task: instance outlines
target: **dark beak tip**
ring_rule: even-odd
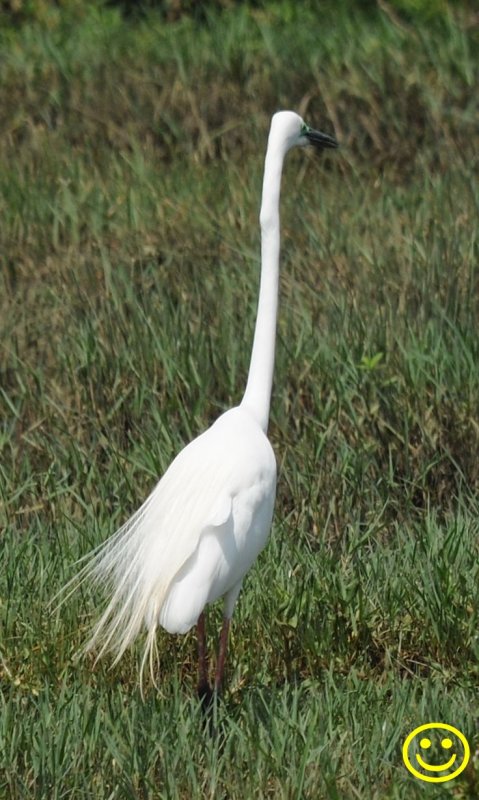
[[[319,150],[326,149],[335,149],[339,147],[339,144],[335,137],[320,131],[310,130],[306,134],[310,144]]]

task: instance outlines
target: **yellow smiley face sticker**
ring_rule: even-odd
[[[435,722],[422,725],[414,729],[405,739],[402,750],[403,759],[406,767],[415,777],[427,782],[437,783],[449,781],[457,777],[466,767],[470,757],[470,748],[467,740],[463,733],[453,726],[444,723]]]

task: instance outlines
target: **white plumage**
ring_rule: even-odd
[[[279,270],[279,199],[282,167],[285,154],[292,146],[311,144],[321,148],[338,146],[334,138],[311,129],[294,112],[280,112],[273,116],[266,155],[260,218],[262,235],[261,282],[252,356],[245,395],[240,405],[226,412],[206,431],[185,447],[176,457],[144,504],[123,527],[92,554],[90,561],[73,580],[76,584],[88,577],[105,588],[110,601],[93,630],[87,649],[98,648],[100,656],[108,650],[114,650],[117,661],[145,625],[147,633],[143,664],[149,659],[151,669],[158,624],[172,633],[184,633],[197,623],[199,642],[200,695],[211,695],[207,671],[205,630],[203,613],[206,605],[224,597],[224,621],[215,680],[215,690],[221,685],[229,623],[245,575],[266,543],[271,526],[276,486],[276,466],[273,451],[266,435],[273,377]]]
[[[98,582],[111,588],[111,599],[90,640],[89,647],[101,642],[103,650],[115,646],[118,659],[140,631],[145,620],[148,631],[148,647],[152,646],[158,623],[171,633],[186,633],[196,622],[205,605],[225,595],[228,611],[232,611],[243,577],[265,544],[271,523],[275,495],[276,467],[272,447],[256,421],[246,409],[238,407],[226,412],[206,431],[190,443],[179,453],[142,507],[95,555],[89,572]]]

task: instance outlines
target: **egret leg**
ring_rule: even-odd
[[[203,611],[198,618],[197,627],[198,653],[198,695],[202,704],[207,706],[211,699],[212,691],[208,681],[208,669],[207,652],[205,615]]]
[[[228,636],[230,624],[230,619],[224,616],[220,637],[218,656],[216,668],[214,688],[215,693],[219,693],[222,684],[227,648]]]

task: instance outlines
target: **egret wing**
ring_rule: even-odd
[[[211,435],[212,428],[191,443],[178,455],[146,501],[124,526],[97,551],[84,572],[83,578],[90,578],[107,589],[110,599],[87,644],[87,650],[101,644],[99,655],[110,649],[116,651],[116,661],[138,634],[147,615],[151,619],[152,609],[161,609],[170,584],[179,570],[195,550],[203,531],[210,527],[223,525],[231,511],[231,473],[222,461],[220,470]]]

